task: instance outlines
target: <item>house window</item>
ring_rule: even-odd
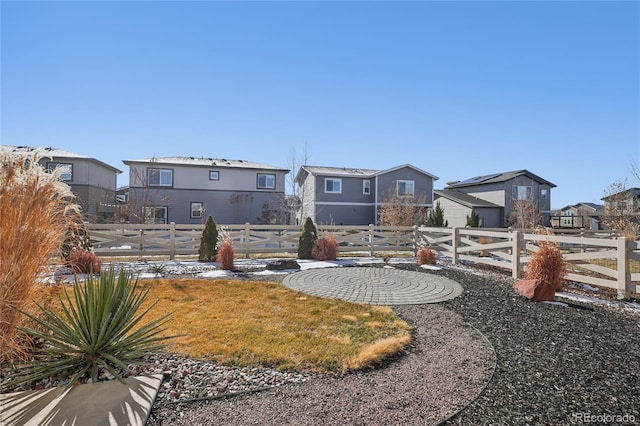
[[[202,218],[203,208],[203,203],[201,202],[191,202],[191,213],[190,217],[193,218]]]
[[[325,181],[325,193],[341,193],[341,179],[326,178]]]
[[[209,180],[219,180],[219,171],[210,171],[209,174]]]
[[[363,194],[365,195],[369,195],[371,190],[370,180],[364,180],[363,183]]]
[[[530,200],[532,199],[531,194],[532,196],[532,187],[530,186],[513,186],[513,191],[512,196],[514,200]]]
[[[542,188],[540,193],[540,197],[542,200],[546,200],[548,195],[548,190],[546,188]]]
[[[144,207],[143,210],[144,223],[149,224],[167,224],[167,207]]]
[[[173,170],[169,169],[163,169],[150,168],[148,171],[148,186],[165,186],[169,187],[173,185]]]
[[[60,179],[66,182],[73,180],[73,165],[69,163],[56,163],[50,162],[52,163],[47,163],[47,171],[53,171],[59,168],[66,169],[61,172]]]
[[[415,186],[414,181],[400,180],[398,181],[397,182],[397,195],[400,196],[413,196],[414,194],[414,188]]]
[[[260,189],[275,189],[275,175],[273,174],[265,174],[259,173],[257,176],[257,188]]]

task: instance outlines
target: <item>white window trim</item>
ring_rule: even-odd
[[[194,219],[198,219],[202,218],[203,204],[202,202],[191,202],[190,205],[190,217]],[[199,209],[194,209],[195,205],[199,205]]]
[[[51,171],[51,172],[58,168],[66,168],[68,171],[61,172],[60,179],[65,182],[73,182],[73,163],[52,162],[48,162],[47,165],[47,170]],[[65,178],[68,174],[69,178]]]
[[[173,169],[157,168],[147,168],[147,178],[148,186],[159,187],[173,187]],[[152,171],[158,171],[159,174],[158,179],[159,179],[158,183],[151,183],[150,175]],[[163,179],[162,178],[167,172],[170,176],[170,183],[162,183]]]
[[[263,173],[258,173],[257,175],[257,179],[256,186],[257,184],[257,189],[275,189],[276,185],[276,176],[275,174]],[[261,176],[265,176],[265,185],[263,186],[260,185],[260,180]],[[270,186],[268,180],[272,180],[272,184]]]
[[[209,180],[216,181],[220,180],[220,173],[219,171],[215,171],[211,170],[210,172],[209,170]],[[214,178],[212,178],[212,176],[214,173],[216,177]]]
[[[396,192],[397,196],[402,197],[413,197],[415,194],[415,181],[413,180],[398,180],[396,183]],[[406,193],[404,194],[400,194],[400,185],[402,182],[405,186],[405,190],[406,192],[406,187],[409,182],[411,185],[412,190],[410,194]]]
[[[325,178],[324,183],[324,193],[341,194],[342,192],[342,179],[340,178]],[[339,189],[338,191],[330,190],[332,191],[327,190],[327,184],[329,181],[333,181],[338,182]]]
[[[519,201],[523,201],[528,200],[532,197],[533,193],[533,189],[532,186],[528,185],[514,185],[512,188],[512,196],[513,200]],[[524,192],[524,198],[520,198],[520,193],[519,188],[525,188]],[[526,188],[529,188],[528,191]],[[529,194],[529,197],[526,195]]]
[[[363,180],[363,195],[370,195],[371,191],[371,181],[369,180]]]
[[[168,208],[165,206],[144,206],[143,209],[143,222],[146,224],[164,224],[168,223]],[[156,210],[164,210],[164,222],[156,222]],[[153,213],[153,220],[151,221],[148,220],[148,217],[151,217],[151,215],[146,215],[149,210]]]

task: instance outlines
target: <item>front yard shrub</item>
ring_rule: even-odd
[[[428,247],[421,246],[417,253],[417,263],[420,265],[436,265],[436,252]]]
[[[299,239],[298,248],[298,259],[312,259],[313,255],[312,253],[315,242],[317,239],[317,229],[311,218],[307,217],[303,226],[301,235]]]
[[[72,291],[65,291],[59,297],[61,308],[55,310],[39,305],[40,315],[25,314],[38,325],[38,329],[25,327],[24,332],[46,343],[31,363],[21,366],[6,386],[11,387],[22,384],[35,382],[48,378],[68,379],[69,386],[87,379],[95,383],[103,372],[108,372],[122,382],[129,364],[138,363],[145,354],[159,352],[165,345],[164,340],[170,338],[161,336],[170,313],[143,325],[142,320],[155,304],[143,310],[139,309],[146,299],[149,289],[139,287],[137,281],[129,272],[122,270],[116,275],[113,268],[99,276],[88,275],[85,283],[76,281]]]
[[[84,223],[82,215],[78,212],[72,216],[68,227],[66,233],[65,239],[62,245],[62,249],[61,250],[63,258],[67,261],[69,261],[69,257],[72,252],[79,249],[86,251],[91,251],[92,247],[86,224]]]
[[[68,264],[75,274],[88,274],[93,273],[98,275],[101,271],[101,262],[97,255],[93,252],[82,248],[77,248],[70,252],[68,259]]]
[[[231,270],[235,269],[234,262],[234,250],[231,237],[226,231],[221,234],[220,242],[216,258],[216,260],[220,265],[221,269],[226,270]]]
[[[314,246],[312,250],[312,257],[317,260],[323,261],[328,260],[336,260],[338,252],[338,244],[335,235],[330,234],[315,241]]]
[[[35,150],[28,154],[17,154],[8,147],[0,147],[0,352],[0,362],[24,353],[28,348],[24,346],[28,341],[18,329],[25,319],[18,311],[28,309],[29,295],[35,283],[47,270],[52,261],[59,261],[62,243],[69,225],[71,214],[78,211],[79,207],[73,203],[74,197],[69,186],[60,180],[60,174],[66,171],[61,167],[48,173],[39,163],[44,151]]]
[[[548,241],[540,241],[538,244],[538,250],[532,253],[530,260],[526,267],[525,279],[540,279],[550,285],[558,291],[562,290],[564,283],[564,277],[566,274],[566,264],[558,244]]]
[[[211,262],[215,261],[217,252],[218,242],[218,233],[217,226],[212,216],[208,216],[202,235],[199,250],[199,260],[202,261]]]

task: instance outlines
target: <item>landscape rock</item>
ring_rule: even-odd
[[[555,288],[541,279],[526,279],[516,282],[513,286],[516,292],[529,299],[535,301],[553,301],[555,297]]]
[[[298,264],[296,260],[288,259],[281,259],[283,260],[278,260],[267,263],[266,268],[268,270],[283,270],[300,269],[300,265]]]

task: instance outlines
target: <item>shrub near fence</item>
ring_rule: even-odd
[[[364,252],[371,256],[384,251],[400,252],[405,251],[415,255],[420,246],[427,246],[442,256],[451,258],[453,263],[465,262],[488,265],[511,271],[513,278],[520,278],[532,252],[537,250],[536,242],[543,240],[553,241],[559,244],[569,268],[568,279],[574,281],[615,289],[619,299],[629,298],[632,292],[637,292],[640,281],[640,272],[632,272],[631,263],[640,264],[640,245],[623,237],[617,238],[602,238],[602,234],[589,237],[584,233],[573,236],[553,236],[524,233],[506,229],[406,227],[358,226],[333,226],[317,225],[318,238],[330,234],[336,237],[340,253]],[[166,225],[104,224],[89,224],[88,229],[95,253],[101,256],[167,256],[172,260],[178,255],[197,255],[204,225],[180,224],[171,223]],[[302,226],[292,225],[242,225],[221,225],[230,235],[235,252],[249,258],[251,254],[266,253],[296,253]]]

